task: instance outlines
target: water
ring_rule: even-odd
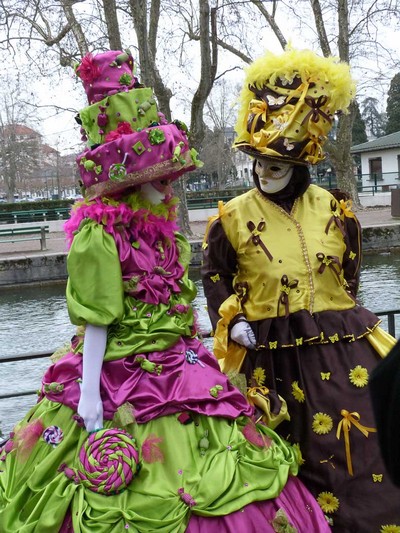
[[[63,284],[37,288],[28,287],[3,291],[0,300],[0,357],[7,355],[20,354],[28,352],[54,351],[70,339],[75,331],[75,327],[70,324],[64,296],[65,288]],[[362,269],[359,298],[360,302],[372,311],[380,311],[400,309],[400,255],[382,255],[365,256]],[[42,375],[50,362],[46,359],[11,363],[1,363],[0,368],[0,389],[2,394],[16,391],[35,390],[39,388]],[[35,397],[29,396],[15,399],[0,400],[0,427],[5,435],[28,409],[34,404]],[[198,289],[198,296],[193,304],[198,314],[200,330],[209,332],[211,327],[206,310],[206,305],[198,271],[193,271],[191,275]],[[400,317],[396,317],[396,332],[400,337]],[[387,322],[383,320],[383,327],[387,330]],[[209,339],[206,343],[210,349],[211,342]]]

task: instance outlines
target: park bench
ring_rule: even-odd
[[[40,240],[41,249],[42,251],[46,250],[46,233],[49,233],[49,226],[40,225],[42,226],[18,226],[10,228],[0,228],[0,243],[12,243],[24,241]]]

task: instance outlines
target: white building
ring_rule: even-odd
[[[236,168],[237,176],[237,182],[242,186],[247,187],[252,185],[253,183],[252,171],[254,158],[252,158],[246,153],[239,150],[234,150],[233,157],[234,163]]]
[[[351,147],[351,154],[354,156],[358,155],[361,159],[361,167],[360,172],[362,179],[362,184],[363,188],[375,187],[377,189],[385,191],[400,186],[400,131],[399,131],[362,144],[356,145]]]

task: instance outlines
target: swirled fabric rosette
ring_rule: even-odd
[[[125,431],[118,429],[102,429],[91,434],[80,450],[79,457],[80,466],[77,471],[67,468],[63,469],[65,474],[77,483],[81,483],[90,490],[106,495],[116,494],[123,491],[129,485],[139,469],[139,455],[135,443],[135,439]]]

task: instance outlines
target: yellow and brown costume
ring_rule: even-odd
[[[368,375],[395,341],[379,327],[379,319],[356,302],[361,258],[361,229],[346,201],[338,201],[326,190],[311,184],[304,193],[294,198],[288,210],[255,188],[220,207],[218,216],[211,220],[204,243],[203,283],[215,337],[214,350],[225,372],[246,374],[249,400],[257,406],[264,421],[277,426],[276,431],[293,443],[299,443],[305,461],[301,471],[302,478],[317,498],[337,532],[379,532],[386,523],[400,525],[399,491],[392,486],[381,461],[368,389]],[[257,349],[249,351],[229,339],[229,331],[233,324],[243,315],[249,321],[257,340]],[[348,491],[349,482],[355,487],[358,498],[353,498]]]

